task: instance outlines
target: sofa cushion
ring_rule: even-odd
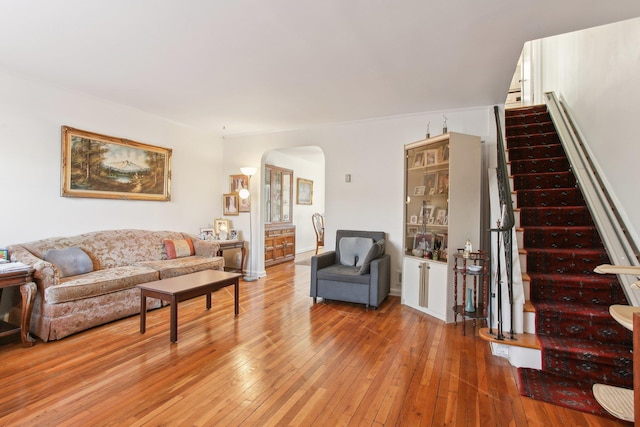
[[[334,265],[321,269],[317,271],[317,277],[318,281],[328,281],[352,283],[356,283],[368,285],[370,282],[370,276],[365,274],[360,274],[360,268],[355,266],[349,266],[334,264]]]
[[[374,243],[371,247],[369,251],[364,259],[362,264],[359,270],[359,274],[368,274],[370,271],[370,263],[374,260],[380,256],[384,254],[385,246],[385,240],[383,239]]]
[[[159,279],[159,273],[155,270],[148,267],[140,266],[125,266],[96,271],[66,279],[63,279],[61,284],[46,288],[44,293],[46,302],[52,304],[88,298],[109,293],[131,288],[139,284],[157,280]]]
[[[369,250],[374,243],[373,238],[355,237],[344,237],[339,240],[340,264],[346,266],[355,266],[360,267],[363,263]]]
[[[71,247],[64,249],[51,249],[47,251],[44,257],[44,260],[54,264],[58,269],[60,273],[60,277],[65,277],[74,276],[87,273],[93,271],[93,263],[89,256],[80,247]]]
[[[136,263],[138,265],[151,268],[159,272],[160,280],[209,269],[218,270],[222,270],[224,267],[224,257],[217,257],[207,258],[196,256],[192,256],[169,260],[159,261],[148,261]]]
[[[173,259],[191,256],[195,254],[194,246],[190,238],[185,239],[178,239],[172,240],[170,239],[164,240],[164,243],[167,256],[168,259]]]

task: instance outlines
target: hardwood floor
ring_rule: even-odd
[[[256,282],[241,282],[240,316],[233,318],[233,288],[226,288],[214,293],[212,310],[206,312],[204,296],[180,303],[178,343],[169,344],[169,307],[148,312],[146,334],[139,334],[139,316],[134,316],[50,343],[37,342],[34,347],[24,348],[18,340],[0,341],[0,426],[22,425],[135,426],[180,425],[209,426],[342,425],[457,426],[612,426],[629,424],[589,415],[519,396],[515,373],[506,360],[492,356],[488,344],[473,334],[462,337],[460,326],[449,325],[401,305],[398,297],[390,297],[376,312],[363,306],[335,302],[314,304],[308,295],[309,267],[290,263],[268,269],[269,276]]]

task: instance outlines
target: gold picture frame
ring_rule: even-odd
[[[230,193],[240,193],[240,190],[244,189],[249,190],[249,177],[241,174],[235,175],[230,175]],[[250,212],[251,205],[250,202],[250,197],[245,199],[239,198],[239,212]]]
[[[66,197],[98,198],[132,200],[169,201],[171,197],[170,191],[172,150],[120,138],[113,137],[63,126],[62,131],[62,156],[61,196]]]
[[[223,215],[231,216],[235,215],[239,215],[239,202],[240,198],[238,193],[228,193],[223,195]]]
[[[313,193],[313,181],[311,180],[301,178],[297,178],[297,194],[296,203],[300,205],[312,205]]]
[[[222,218],[218,218],[214,219],[214,231],[217,237],[219,235],[221,231],[224,232],[229,232],[231,226],[230,224],[230,220]]]

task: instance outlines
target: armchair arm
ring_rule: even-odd
[[[336,263],[336,255],[335,251],[328,251],[321,254],[316,255],[311,258],[311,271],[310,292],[310,296],[314,298],[314,303],[317,296],[317,270],[328,267]]]
[[[194,247],[196,257],[197,256],[206,257],[204,258],[209,258],[217,256],[220,248],[219,242],[215,241],[209,241],[197,239],[192,240]]]
[[[60,284],[60,273],[57,267],[53,264],[37,257],[20,245],[11,245],[9,249],[11,256],[11,260],[15,262],[21,262],[31,266],[35,270],[33,275],[39,290],[43,293],[46,288]]]
[[[385,254],[371,262],[370,269],[371,280],[369,290],[369,305],[376,307],[387,297],[390,292],[390,254]]]

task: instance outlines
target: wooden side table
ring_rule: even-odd
[[[34,269],[10,272],[0,274],[0,295],[4,288],[15,286],[20,286],[20,290],[22,301],[21,323],[19,327],[9,323],[0,320],[0,337],[11,335],[20,332],[22,341],[25,346],[33,346],[36,340],[31,337],[29,332],[32,308],[36,293],[36,285],[32,282]]]
[[[223,251],[231,249],[241,249],[241,256],[240,273],[244,275],[244,267],[246,251],[245,244],[244,240],[222,240],[218,242],[220,246],[219,251],[220,255],[222,255]]]

